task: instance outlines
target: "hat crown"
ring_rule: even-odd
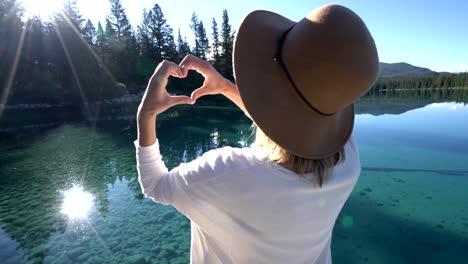
[[[315,10],[295,25],[285,37],[282,50],[282,59],[299,91],[307,102],[323,113],[335,113],[352,103],[356,99],[365,93],[375,81],[378,75],[379,60],[376,47],[373,39],[364,22],[352,11],[345,7],[337,5],[326,5]]]
[[[246,109],[251,117],[267,136],[284,149],[297,156],[312,159],[319,159],[332,156],[342,148],[351,136],[354,123],[354,107],[353,101],[366,92],[376,79],[378,72],[378,56],[374,41],[367,28],[360,18],[350,10],[342,6],[328,5],[319,8],[297,23],[283,16],[269,11],[259,10],[252,12],[244,19],[239,28],[234,45],[233,63],[237,86]]]

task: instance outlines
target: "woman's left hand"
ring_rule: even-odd
[[[166,87],[169,76],[173,76],[179,78],[183,78],[184,76],[179,66],[171,61],[163,60],[157,67],[154,73],[150,79],[146,90],[138,109],[138,117],[148,117],[152,118],[171,107],[180,104],[193,104],[194,100],[187,96],[175,96],[171,95],[166,91]]]

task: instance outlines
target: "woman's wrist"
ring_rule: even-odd
[[[144,147],[152,145],[156,140],[156,115],[149,113],[138,111],[137,118],[137,133],[138,131],[137,139],[138,141],[140,146]]]
[[[227,97],[229,98],[230,97],[235,96],[239,93],[238,92],[237,86],[230,81],[226,79],[226,81],[221,93]]]
[[[155,112],[148,111],[142,110],[138,110],[137,115],[137,120],[138,122],[147,121],[154,121],[156,119],[157,113]]]

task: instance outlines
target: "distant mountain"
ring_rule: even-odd
[[[380,77],[391,77],[404,76],[427,75],[434,75],[438,74],[438,73],[427,68],[419,67],[406,63],[402,62],[398,63],[386,63],[380,62],[379,78]]]

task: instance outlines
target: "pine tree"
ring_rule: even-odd
[[[126,15],[125,10],[122,5],[120,0],[109,0],[111,5],[111,11],[109,16],[107,17],[115,32],[117,39],[120,40],[129,39],[132,34],[132,29],[128,19]]]
[[[94,26],[90,20],[88,19],[83,29],[83,36],[86,41],[91,45],[94,45],[96,41],[96,30]],[[102,30],[102,27],[101,28]]]
[[[109,0],[111,5],[111,9],[106,21],[106,34],[110,45],[109,56],[111,72],[122,82],[129,82],[135,78],[136,72],[135,70],[137,62],[138,48],[136,39],[133,34],[132,29],[120,0]]]
[[[173,34],[172,28],[168,25],[163,13],[159,5],[155,4],[152,10],[152,14],[150,18],[150,25],[151,35],[154,43],[155,49],[155,60],[160,61],[164,59],[173,60],[177,57],[177,52]]]
[[[190,54],[190,47],[188,43],[187,42],[186,38],[182,39],[182,36],[179,28],[178,32],[177,47],[177,51],[179,56],[179,60],[183,59],[186,55]]]
[[[107,32],[107,22],[106,25],[106,30],[103,29],[102,25],[99,21],[98,23],[96,35],[96,52],[102,61],[108,66],[109,66],[111,60],[110,43]],[[109,29],[112,34],[112,29],[109,23]]]
[[[110,41],[108,40],[116,35],[116,33],[109,19],[104,20],[106,21],[105,28],[105,34],[107,41]]]
[[[200,58],[204,59],[205,60],[207,59],[207,55],[209,52],[209,47],[210,49],[209,43],[204,26],[202,21],[201,20],[198,24],[197,28],[198,34],[197,32],[200,51]]]
[[[221,43],[219,37],[217,22],[216,22],[215,18],[213,18],[212,23],[212,35],[213,39],[211,47],[212,57],[212,61],[213,65],[216,69],[220,70],[219,68],[221,61],[221,53],[220,55]]]
[[[164,59],[170,60],[172,61],[177,59],[178,58],[177,47],[174,39],[173,32],[172,28],[168,27],[166,32],[165,33],[165,40],[166,44],[164,45],[163,56]]]
[[[65,15],[66,16],[65,21],[66,19],[65,23],[70,22],[75,28],[77,30],[81,33],[82,33],[82,24],[83,24],[85,20],[84,20],[79,12],[79,9],[77,4],[77,0],[69,0],[64,3],[63,10],[63,15]],[[63,23],[63,21],[60,22]]]
[[[96,36],[96,46],[99,47],[103,47],[105,45],[106,39],[106,35],[100,22],[98,22],[98,24]]]
[[[195,40],[194,55],[201,58],[206,60],[207,54],[209,51],[209,43],[203,23],[200,19],[199,21],[198,18],[195,12],[192,15],[191,22],[190,26],[195,36]]]
[[[234,34],[231,30],[231,26],[229,23],[229,19],[228,14],[226,8],[223,11],[223,20],[221,32],[222,39],[221,52],[221,58],[223,66],[222,74],[227,78],[233,81],[232,56],[233,48]]]
[[[193,52],[195,56],[200,57],[201,57],[201,53],[202,54],[200,45],[199,40],[199,36],[198,25],[199,23],[198,18],[195,12],[194,11],[192,15],[190,27],[194,33],[195,39],[195,43]]]
[[[139,50],[140,55],[147,58],[151,58],[151,57],[154,52],[154,44],[152,40],[150,27],[150,23],[151,23],[150,19],[152,16],[152,11],[147,12],[145,8],[143,11],[142,20],[141,24],[137,27],[138,32]]]

